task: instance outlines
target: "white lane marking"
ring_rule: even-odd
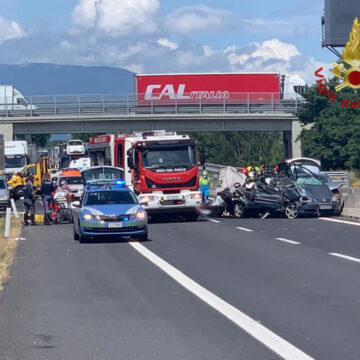
[[[281,241],[296,245],[301,244],[300,242],[295,241],[283,238],[277,238],[275,239]]]
[[[207,219],[210,221],[214,223],[220,223],[222,222],[214,219]]]
[[[248,232],[253,232],[254,230],[242,227],[235,227],[239,230],[240,230]]]
[[[334,222],[347,224],[356,226],[360,226],[360,223],[356,222],[349,221],[343,220],[335,219],[320,217],[317,219],[328,221]]]
[[[329,255],[330,255],[342,258],[356,262],[360,262],[360,259],[358,258],[353,257],[345,255],[338,253],[329,253]]]
[[[128,243],[137,251],[151,262],[157,266],[178,283],[203,301],[215,310],[227,318],[285,360],[315,360],[296,347],[285,340],[250,317],[197,283],[189,277],[152,252],[140,243],[135,242]]]

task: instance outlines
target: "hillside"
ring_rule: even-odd
[[[134,74],[126,70],[118,68],[101,66],[77,66],[46,64],[31,64],[27,65],[0,65],[0,84],[5,84],[14,85],[19,91],[25,95],[43,95],[66,94],[90,94],[129,93],[133,92],[134,82],[133,78]]]

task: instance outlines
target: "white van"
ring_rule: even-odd
[[[0,85],[0,110],[10,111],[19,110],[36,110],[38,107],[34,105],[30,105],[22,94],[16,89],[11,85]]]
[[[72,155],[84,155],[85,153],[85,148],[84,144],[82,140],[69,140],[67,144],[66,151],[67,155],[71,156]]]

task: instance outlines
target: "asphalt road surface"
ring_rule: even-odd
[[[179,222],[150,224],[150,241],[145,243],[103,240],[83,245],[72,239],[72,225],[60,225],[27,227],[24,232],[25,240],[20,242],[11,277],[0,298],[0,360],[6,360],[111,360],[163,360],[232,359],[236,360],[305,359],[348,360],[360,358],[360,223],[347,223],[317,219],[221,219],[194,223]]]

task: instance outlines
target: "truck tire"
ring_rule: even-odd
[[[16,199],[20,199],[23,195],[23,187],[21,186],[19,186],[15,189],[14,194]]]

